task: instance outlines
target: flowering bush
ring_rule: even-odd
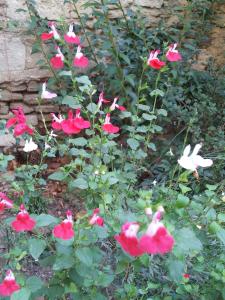
[[[21,107],[12,111],[14,116],[6,123],[6,128],[13,131],[14,137],[26,139],[23,150],[27,155],[27,163],[17,168],[10,190],[6,193],[0,192],[0,217],[2,235],[7,247],[1,255],[4,260],[1,277],[0,296],[26,300],[42,296],[46,299],[150,299],[221,299],[225,294],[223,286],[225,279],[224,268],[225,260],[223,249],[225,242],[225,231],[222,227],[225,217],[221,207],[224,197],[219,180],[207,181],[208,167],[214,168],[214,160],[198,155],[202,145],[198,143],[190,155],[191,145],[186,146],[188,131],[183,145],[177,145],[176,154],[171,149],[163,156],[169,155],[171,162],[161,172],[166,178],[159,183],[150,173],[153,153],[159,151],[154,141],[159,138],[163,128],[159,126],[168,115],[162,105],[164,96],[170,89],[169,78],[173,75],[183,58],[182,47],[170,41],[163,42],[161,48],[147,48],[141,58],[142,69],[139,80],[132,86],[137,92],[136,97],[129,96],[129,86],[126,87],[126,80],[132,82],[132,76],[125,79],[118,55],[127,60],[122,54],[115,53],[117,74],[121,81],[112,93],[111,87],[98,89],[91,67],[92,60],[99,59],[91,47],[84,47],[82,36],[73,24],[48,22],[43,28],[35,28],[39,45],[42,49],[48,47],[50,54],[46,54],[46,62],[54,77],[43,83],[37,102],[41,110],[41,104],[47,99],[60,105],[60,111],[53,111],[51,115],[52,122],[48,127],[41,111],[44,131],[30,127]],[[43,192],[49,181],[61,182],[67,186],[65,197],[70,196],[69,204],[72,208],[62,212],[62,220],[45,212],[48,205]],[[50,175],[46,175],[49,160],[55,156],[68,157],[67,162]],[[30,163],[28,154],[40,151],[40,162],[35,165]],[[7,164],[12,157],[3,156],[0,161],[1,171],[7,169]],[[83,210],[76,213],[72,206],[79,196]],[[108,23],[109,37],[113,38],[106,13],[103,9],[104,22]],[[36,276],[32,269],[38,268]],[[109,70],[114,62],[109,61]]]

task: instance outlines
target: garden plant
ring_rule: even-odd
[[[18,144],[22,138],[26,141],[23,150],[27,159],[15,170],[13,178],[7,175],[3,178],[9,185],[8,192],[0,191],[0,231],[2,244],[7,246],[0,253],[2,264],[0,275],[0,299],[33,300],[37,299],[60,300],[72,299],[87,300],[122,299],[126,300],[225,299],[225,248],[224,139],[224,78],[221,70],[216,69],[213,63],[204,72],[192,68],[200,41],[199,31],[202,37],[210,14],[211,1],[201,0],[202,7],[197,6],[199,1],[189,1],[185,11],[188,17],[182,18],[179,7],[174,7],[180,19],[178,27],[167,28],[163,23],[153,29],[146,28],[141,11],[126,11],[119,0],[87,1],[86,5],[95,17],[92,31],[85,27],[89,15],[79,13],[76,0],[64,0],[65,4],[70,2],[80,22],[68,24],[64,19],[48,21],[39,17],[33,0],[26,0],[26,9],[30,15],[28,33],[34,35],[33,53],[41,52],[43,59],[37,62],[41,68],[48,68],[53,75],[41,84],[39,96],[36,100],[42,119],[40,128],[30,126],[21,107],[12,110],[12,117],[6,122],[1,122],[1,131],[12,131]],[[60,218],[52,213],[46,193],[50,182],[65,185],[64,202]],[[50,125],[42,113],[41,106],[46,100],[60,107],[60,111],[52,111]],[[68,158],[54,173],[48,174],[49,162],[55,157]],[[15,158],[11,155],[0,154],[0,173],[6,172],[9,162]],[[109,14],[112,5],[122,12],[123,18],[111,21]],[[32,152],[39,156],[34,164],[31,159]],[[192,21],[201,18],[201,26]]]

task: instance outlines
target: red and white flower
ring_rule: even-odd
[[[80,129],[85,129],[90,128],[90,122],[86,120],[83,119],[80,115],[80,109],[78,109],[77,108],[75,117],[74,122],[75,126]]]
[[[17,232],[28,231],[32,231],[36,224],[36,221],[30,217],[29,213],[26,210],[24,205],[22,203],[20,206],[20,211],[17,215],[15,220],[11,223],[12,228]]]
[[[199,151],[202,146],[201,144],[196,144],[192,153],[193,154],[190,154],[191,148],[191,146],[189,145],[185,147],[183,154],[179,160],[178,161],[181,167],[185,168],[185,169],[193,171],[197,171],[197,168],[200,167],[208,167],[212,166],[213,162],[211,159],[205,159],[199,155],[198,154]]]
[[[64,67],[64,56],[59,47],[57,47],[57,52],[58,52],[55,56],[50,59],[50,63],[53,68],[56,69],[60,69]]]
[[[9,128],[15,125],[14,130],[14,136],[19,136],[25,133],[27,133],[31,135],[33,134],[33,129],[30,128],[26,123],[26,118],[22,107],[18,107],[17,109],[12,110],[14,117],[10,118],[7,122],[6,124],[6,128]]]
[[[46,87],[46,83],[47,82],[43,83],[42,87],[42,91],[41,98],[44,99],[52,99],[58,96],[57,95],[56,93],[52,93],[48,91],[47,91]]]
[[[104,92],[102,91],[99,95],[98,104],[97,102],[98,108],[99,109],[100,109],[103,103],[108,103],[111,101],[104,98]]]
[[[77,127],[74,121],[73,111],[71,109],[68,113],[68,118],[62,121],[61,124],[62,129],[64,132],[65,133],[69,135],[71,134],[75,134],[80,133],[81,129]]]
[[[13,201],[7,197],[5,193],[1,192],[0,193],[0,212],[4,211],[4,209],[8,208],[12,208],[13,206]]]
[[[160,209],[154,214],[152,222],[150,223],[146,232],[143,236],[142,235],[139,242],[139,246],[144,253],[153,254],[164,254],[172,251],[174,244],[174,239],[172,235],[170,235],[166,228],[160,221],[162,214],[163,211]]]
[[[160,50],[153,50],[152,52],[151,50],[147,63],[148,65],[155,69],[160,69],[165,66],[165,62],[159,60],[159,58],[157,57],[160,52]]]
[[[116,109],[116,108],[120,110],[121,111],[126,111],[126,108],[123,106],[118,105],[117,102],[119,98],[117,97],[115,98],[114,99],[114,100],[111,106],[110,107],[110,111],[112,111]]]
[[[73,238],[75,234],[74,235],[73,223],[72,214],[70,210],[68,210],[67,213],[67,218],[59,224],[54,227],[53,232],[53,236],[60,239],[67,240],[71,239]]]
[[[89,64],[89,61],[87,57],[85,57],[81,50],[81,46],[79,46],[78,45],[77,50],[75,57],[73,61],[73,66],[81,68],[87,68]]]
[[[105,226],[104,225],[104,220],[103,218],[99,216],[100,210],[101,209],[98,208],[94,209],[93,213],[90,219],[89,220],[89,224],[92,225],[97,225],[101,227]]]
[[[60,113],[58,116],[58,117],[53,113],[51,113],[52,118],[53,116],[52,124],[51,124],[53,129],[58,130],[62,130],[62,126],[61,123],[65,120]]]
[[[80,38],[77,36],[73,30],[73,25],[72,23],[69,27],[69,30],[64,36],[65,41],[68,43],[79,45],[80,43]]]
[[[49,22],[48,24],[51,29],[51,31],[42,33],[41,36],[41,38],[43,41],[51,39],[53,36],[54,38],[54,39],[58,40],[60,39],[60,35],[58,33],[56,29],[55,24],[54,22]]]
[[[19,290],[20,290],[20,285],[16,282],[15,277],[11,270],[9,270],[6,272],[6,276],[3,281],[0,285],[0,295],[3,297],[8,297],[12,295],[15,292]]]
[[[173,44],[169,46],[169,50],[167,51],[166,56],[167,60],[171,62],[174,62],[182,60],[181,54],[177,51],[179,50],[176,50],[177,44],[176,42],[175,44]]]
[[[142,249],[140,248],[139,241],[137,235],[139,228],[140,227],[138,223],[134,222],[127,222],[122,226],[120,234],[113,237],[116,239],[116,240],[120,245],[125,252],[132,256],[139,256],[143,254],[144,253]]]
[[[105,132],[109,133],[114,134],[118,132],[119,132],[120,128],[111,124],[110,119],[110,113],[107,113],[106,116],[104,124],[103,123],[102,128]]]

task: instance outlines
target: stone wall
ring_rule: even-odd
[[[19,9],[27,9],[23,0],[0,0],[0,98],[0,119],[8,119],[11,115],[10,110],[20,105],[23,106],[24,110],[28,117],[29,122],[33,125],[37,125],[39,117],[38,110],[35,100],[40,88],[40,83],[50,76],[47,70],[40,70],[35,63],[41,58],[36,54],[31,55],[32,43],[32,37],[25,35],[26,26],[26,22],[29,18],[28,12],[15,12]],[[145,26],[153,26],[162,18],[167,18],[169,23],[176,21],[170,12],[173,6],[183,2],[183,0],[122,0],[122,4],[125,10],[129,7],[136,9],[140,7],[143,14],[149,18]],[[37,10],[41,17],[52,20],[56,20],[61,17],[65,18],[69,22],[73,21],[76,22],[76,17],[70,4],[63,5],[64,0],[38,0]],[[52,111],[53,107],[48,103],[42,108],[46,114]],[[117,10],[111,10],[110,14],[111,18],[117,18],[121,16]],[[86,1],[80,0],[77,5],[80,13],[85,12],[81,5]],[[5,145],[6,141],[0,136],[0,147]],[[90,25],[91,23],[92,16],[90,14]]]

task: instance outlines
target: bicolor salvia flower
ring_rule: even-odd
[[[80,39],[75,33],[73,29],[73,26],[75,25],[71,24],[70,23],[69,30],[64,36],[65,41],[68,43],[79,45],[80,43]]]
[[[179,50],[176,50],[177,44],[176,42],[175,44],[173,44],[169,46],[169,50],[167,51],[166,56],[167,60],[171,62],[174,62],[182,60],[181,54],[177,51]]]
[[[19,290],[20,290],[20,285],[16,282],[15,277],[12,271],[10,270],[9,269],[6,273],[6,276],[3,281],[0,285],[0,295],[4,297],[8,297],[12,295],[15,292]]]
[[[159,58],[157,57],[160,52],[160,50],[153,50],[152,52],[151,50],[147,63],[148,65],[155,69],[160,69],[165,66],[165,62],[159,60]]]
[[[12,110],[14,117],[10,118],[7,122],[6,124],[6,128],[12,128],[10,127],[14,126],[14,136],[16,137],[21,135],[25,133],[32,135],[33,133],[33,129],[29,127],[26,123],[26,118],[22,107],[18,107],[17,109]]]
[[[2,192],[0,192],[0,212],[4,211],[4,209],[9,208],[9,209],[13,207],[13,202],[12,200],[8,198],[6,194]]]
[[[111,125],[110,118],[110,113],[107,113],[106,116],[104,124],[103,123],[102,128],[105,132],[113,134],[118,133],[120,129],[119,127],[115,126],[112,124]]]
[[[36,224],[36,221],[32,218],[31,218],[29,214],[25,208],[25,207],[22,203],[20,206],[20,211],[17,215],[15,220],[11,223],[12,228],[17,232],[28,231],[32,231],[34,228]]]
[[[70,210],[68,210],[66,216],[68,217],[59,224],[54,227],[53,232],[53,236],[60,239],[65,240],[69,240],[73,238],[75,234],[74,235],[73,223],[72,214]]]
[[[78,46],[77,49],[77,51],[73,61],[73,66],[76,67],[83,68],[87,68],[89,64],[89,61],[87,57],[85,57],[81,50],[81,46]]]
[[[58,53],[53,57],[50,59],[50,63],[52,67],[52,68],[56,69],[60,69],[64,67],[64,56],[59,47],[57,45],[57,49],[56,47]]]
[[[101,227],[104,226],[104,220],[103,218],[99,216],[100,210],[101,209],[98,208],[94,209],[93,213],[89,220],[89,224],[92,225],[97,225]]]

